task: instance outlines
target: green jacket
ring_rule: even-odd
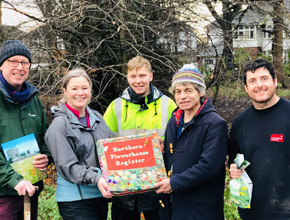
[[[168,97],[164,95],[156,88],[152,86],[150,95],[145,98],[145,108],[143,104],[136,103],[136,98],[132,98],[129,87],[123,91],[120,97],[114,100],[109,106],[104,114],[104,118],[107,124],[112,131],[117,133],[119,137],[120,136],[125,136],[137,134],[151,131],[158,132],[160,137],[164,138],[165,131],[167,123],[170,118],[173,111],[176,107],[176,105],[173,100]]]
[[[48,126],[47,119],[42,105],[39,99],[36,94],[38,93],[37,89],[29,83],[31,93],[28,99],[22,104],[14,102],[6,91],[4,85],[0,82],[0,144],[7,142],[12,140],[29,134],[34,133],[40,148],[41,153],[47,155],[51,158],[49,151],[45,143],[44,138],[45,133]],[[3,153],[2,147],[0,147],[0,197],[12,195],[17,195],[17,191],[13,188],[23,179],[21,175],[15,172],[13,168],[7,163]]]

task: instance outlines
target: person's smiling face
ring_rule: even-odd
[[[67,101],[67,104],[71,106],[73,109],[78,110],[81,114],[84,113],[86,105],[89,103],[92,95],[92,90],[90,84],[88,80],[82,76],[78,76],[80,77],[75,77],[71,78],[69,82],[67,84],[66,88],[62,88]]]
[[[29,75],[29,69],[30,65],[29,60],[27,57],[20,55],[16,55],[11,57],[4,61],[0,68],[2,72],[2,74],[5,80],[19,92],[23,84],[27,79]],[[26,64],[24,67],[22,63]],[[14,66],[12,65],[17,64],[19,65]]]
[[[148,70],[146,66],[144,66],[142,67],[133,69],[127,72],[127,79],[130,86],[136,94],[140,95],[141,97],[145,97],[150,94],[150,83],[153,79],[153,73]]]
[[[196,113],[201,105],[200,103],[200,99],[203,95],[196,90],[192,84],[188,83],[184,84],[185,83],[179,83],[175,85],[174,96],[177,104],[179,108],[190,114],[192,113]]]
[[[246,74],[247,74],[246,81],[245,89],[249,96],[252,100],[253,104],[256,108],[261,109],[270,107],[276,103],[278,97],[276,96],[277,78],[273,79],[269,72],[266,68],[262,67],[257,69],[253,72],[251,71],[247,71]]]

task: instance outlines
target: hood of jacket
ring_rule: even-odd
[[[51,107],[51,109],[54,118],[61,116],[63,116],[67,117],[72,125],[78,127],[84,127],[80,122],[76,115],[65,106],[64,104],[60,103],[58,104],[60,105]],[[96,122],[100,122],[100,120],[98,116],[87,106],[86,105],[86,109],[89,115],[90,124],[92,129]]]
[[[145,97],[141,97],[137,94],[135,93],[131,87],[126,88],[123,92],[121,92],[119,97],[129,102],[136,104],[142,104],[142,99],[146,100],[146,104],[148,104],[155,101],[161,97],[162,97],[163,93],[158,89],[151,84],[153,83],[150,83],[150,94]],[[147,101],[146,99],[147,97]]]

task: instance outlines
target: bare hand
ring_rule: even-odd
[[[160,188],[156,190],[156,192],[157,194],[164,193],[168,194],[172,192],[174,190],[171,187],[170,183],[170,179],[165,179],[160,182],[154,184],[154,187],[160,187]]]
[[[237,168],[236,164],[231,164],[230,167],[230,173],[232,178],[235,179],[239,178],[242,174],[244,170],[241,170]]]
[[[160,152],[162,152],[163,154],[164,150],[164,142],[162,138],[160,137],[158,137],[158,139],[160,143]]]
[[[97,184],[99,189],[101,192],[103,196],[103,197],[108,198],[112,198],[113,194],[110,192],[110,188],[107,184],[104,178],[102,177],[98,182]]]
[[[37,155],[34,157],[34,161],[31,163],[33,164],[35,168],[39,169],[41,171],[45,171],[48,165],[49,160],[48,159],[47,155],[43,154],[39,155]]]
[[[27,192],[30,197],[35,193],[35,188],[30,182],[25,180],[21,180],[15,187],[14,189],[17,191],[19,196],[25,196]]]

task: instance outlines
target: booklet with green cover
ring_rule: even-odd
[[[33,184],[45,178],[45,174],[35,168],[31,162],[33,161],[35,156],[40,154],[39,146],[38,145],[34,133],[15,139],[5,143],[1,144],[3,151],[7,161],[13,168],[16,172],[23,176],[23,178]]]

